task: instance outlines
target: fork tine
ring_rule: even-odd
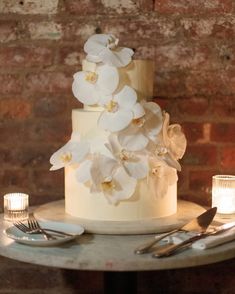
[[[34,230],[40,229],[39,225],[38,224],[32,216],[30,216],[30,218],[28,220],[28,224],[29,228],[33,229]]]
[[[29,229],[26,225],[19,221],[15,222],[14,221],[13,225],[23,232],[25,232],[25,233],[29,231]]]

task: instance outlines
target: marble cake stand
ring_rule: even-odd
[[[65,213],[64,200],[60,200],[43,205],[37,208],[34,213],[36,217],[41,220],[59,221],[67,223],[71,223],[78,224],[84,227],[87,233],[106,234],[122,234],[126,235],[135,234],[141,234],[160,233],[172,230],[181,226],[193,218],[201,214],[206,209],[196,204],[191,202],[179,200],[177,213],[169,217],[165,217],[156,219],[152,219],[141,221],[105,221],[89,220],[78,218],[73,217]]]

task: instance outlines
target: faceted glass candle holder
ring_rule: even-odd
[[[212,177],[212,207],[216,206],[217,208],[217,212],[223,214],[231,214],[235,213],[235,176],[231,175],[216,175]]]
[[[4,219],[10,221],[24,220],[28,218],[29,197],[29,195],[24,193],[10,193],[5,195],[4,196]]]

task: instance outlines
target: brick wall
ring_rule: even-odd
[[[231,0],[154,0],[5,0],[0,0],[0,187],[1,195],[11,191],[24,191],[29,193],[32,206],[63,197],[63,171],[49,172],[49,156],[67,141],[71,131],[71,109],[81,106],[72,95],[71,90],[72,75],[81,68],[84,41],[95,32],[111,32],[120,38],[122,44],[136,49],[135,58],[152,58],[156,63],[154,100],[171,114],[172,121],[182,123],[188,140],[188,146],[186,154],[181,162],[183,166],[178,187],[180,197],[202,204],[211,205],[211,176],[217,173],[235,174],[235,10],[235,2]],[[40,268],[39,272],[43,277],[47,270]],[[53,270],[55,280],[61,274]],[[3,258],[3,269],[7,262]],[[2,207],[2,197],[0,197],[0,207]],[[70,293],[69,287],[62,285]],[[178,287],[182,293],[182,285]],[[223,293],[233,293],[229,290]],[[192,292],[197,293],[193,287]]]

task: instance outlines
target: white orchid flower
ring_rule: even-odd
[[[148,102],[144,101],[141,103],[145,113],[144,115],[136,119],[133,119],[130,125],[125,129],[121,131],[118,135],[118,139],[121,145],[126,147],[128,150],[135,151],[144,149],[148,144],[150,140],[155,141],[158,135],[162,128],[162,113],[161,109],[158,104],[152,102]]]
[[[163,122],[162,131],[155,142],[156,144],[155,154],[164,161],[170,166],[180,171],[181,167],[178,161],[178,159],[182,158],[183,154],[185,153],[186,147],[186,139],[181,129],[181,126],[177,124],[171,125],[169,125],[169,114],[165,112],[163,116]]]
[[[119,165],[117,161],[106,156],[98,154],[95,154],[92,161],[85,161],[81,164],[77,173],[77,179],[81,182],[90,184],[90,189],[91,193],[103,193],[106,198],[110,204],[117,204],[121,200],[130,198],[134,192],[136,187],[137,181],[133,178],[128,175],[123,167]]]
[[[84,50],[87,54],[86,59],[89,61],[97,63],[102,62],[109,65],[117,67],[123,67],[129,64],[134,53],[133,49],[118,47],[119,40],[110,34],[95,34],[88,39],[84,46]]]
[[[86,105],[91,105],[98,104],[100,99],[103,97],[110,97],[118,86],[119,82],[119,76],[118,71],[115,67],[107,65],[96,65],[87,71],[86,70],[78,72],[74,74],[74,80],[72,86],[72,90],[75,97],[81,102]]]
[[[137,119],[141,117],[145,114],[144,110],[140,103],[137,102],[137,95],[134,89],[128,86],[124,86],[122,90],[118,94],[114,95],[112,99],[102,99],[101,103],[103,104],[104,110],[101,114],[98,121],[98,125],[102,128],[111,132],[116,132],[121,130],[125,128],[130,124],[133,119]]]
[[[150,176],[153,181],[155,189],[156,197],[164,197],[164,196],[167,192],[169,186],[175,184],[178,180],[178,178],[177,173],[175,169],[170,167],[164,162],[155,157],[150,159]]]
[[[117,137],[115,134],[111,134],[108,139],[108,143],[104,145],[110,150],[110,151],[116,159],[124,168],[128,174],[132,177],[136,179],[141,179],[146,177],[148,173],[148,161],[147,156],[143,152],[137,151],[138,152],[129,151],[119,144]]]
[[[88,155],[89,151],[89,144],[86,142],[77,140],[78,138],[77,134],[73,134],[70,140],[62,147],[53,154],[50,159],[50,164],[51,162],[52,166],[49,170],[56,170],[64,167],[69,165],[81,163],[80,162]]]

